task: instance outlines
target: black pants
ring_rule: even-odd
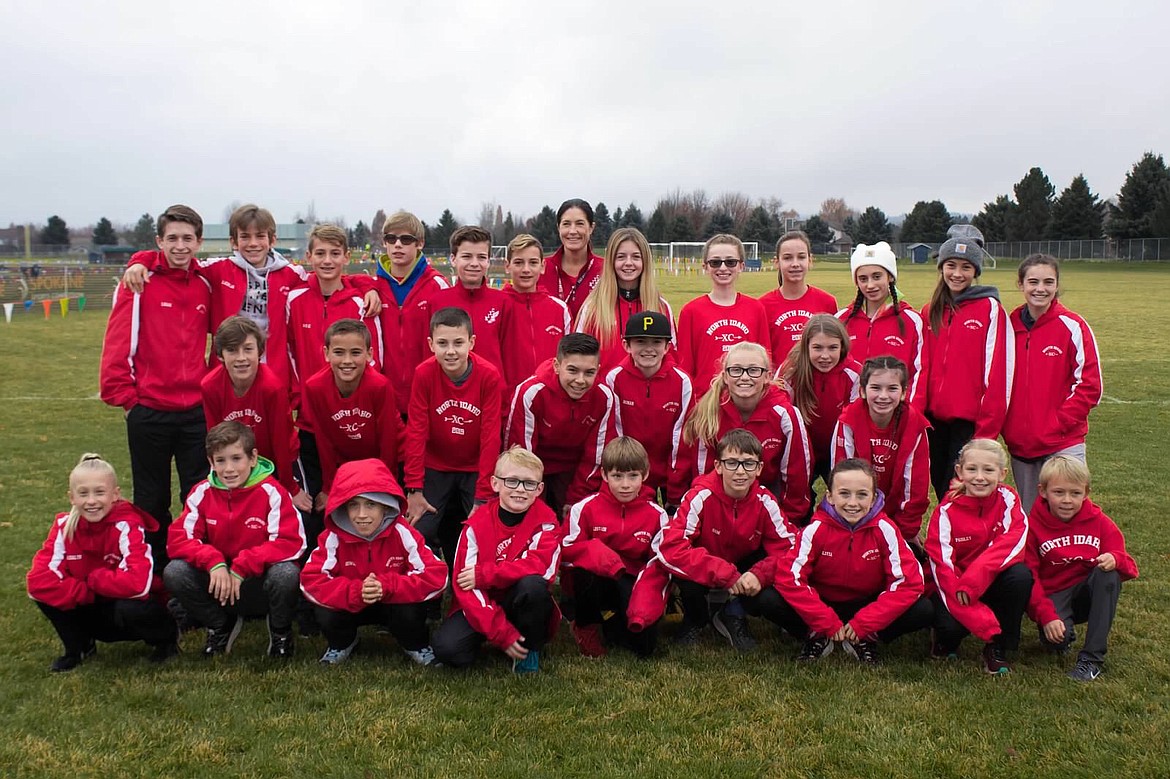
[[[185,501],[190,490],[210,472],[205,450],[206,426],[202,406],[177,412],[152,409],[140,404],[131,408],[126,418],[127,433],[133,484],[133,503],[147,512],[158,521],[160,530],[146,533],[157,563],[165,566],[167,532],[171,519],[171,464],[173,459],[179,479],[181,501]]]
[[[574,479],[575,471],[551,474],[545,473],[543,479],[545,487],[541,497],[547,505],[551,507],[563,524],[562,508],[567,504],[567,497],[568,489]]]
[[[1116,570],[1107,572],[1095,567],[1084,581],[1067,589],[1049,595],[1058,615],[1065,622],[1066,636],[1064,647],[1072,643],[1074,623],[1088,623],[1083,647],[1078,658],[1099,663],[1104,661],[1109,633],[1115,616],[1121,588],[1120,576]],[[1041,628],[1041,641],[1046,642]]]
[[[753,616],[761,616],[776,624],[795,637],[802,638],[807,634],[807,628],[794,610],[782,597],[775,587],[765,587],[755,596],[742,595],[731,598],[724,598],[727,594],[726,590],[715,591],[699,584],[676,577],[678,585],[685,622],[696,625],[705,625],[710,621],[712,610],[712,592],[726,602],[728,608],[739,608]],[[764,557],[762,549],[736,562],[736,567],[741,573],[747,571]]]
[[[1025,563],[1017,563],[1002,571],[987,589],[980,600],[993,610],[1002,632],[992,640],[1002,649],[1012,651],[1018,649],[1020,639],[1021,623],[1030,596],[1033,580],[1032,573]],[[970,632],[952,616],[937,593],[934,597],[936,642],[943,648],[949,651],[957,648],[961,642]]]
[[[310,497],[314,499],[322,488],[322,473],[317,445],[314,434],[303,430],[298,430],[298,434],[300,450],[298,459],[294,466],[296,470],[295,478]],[[301,514],[306,536],[306,550],[301,560],[306,560],[317,546],[319,537],[324,528],[324,512],[312,510]]]
[[[902,635],[931,627],[934,621],[934,607],[930,599],[921,597],[886,627],[876,632],[876,638],[883,643],[890,643]],[[876,601],[876,597],[844,602],[824,602],[845,622],[849,622],[861,609]],[[860,636],[861,640],[871,638],[870,636]]]
[[[176,624],[164,605],[153,600],[104,600],[67,610],[57,608],[38,601],[34,601],[53,626],[64,646],[64,654],[78,656],[88,647],[91,641],[115,642],[122,641],[143,641],[151,646],[176,642],[177,634]]]
[[[359,626],[375,624],[386,626],[402,648],[406,650],[416,651],[428,645],[425,603],[393,604],[378,603],[371,605],[356,613],[330,609],[319,606],[314,607],[317,621],[331,649],[345,649],[355,642]]]
[[[210,574],[182,560],[172,560],[164,570],[164,580],[167,588],[199,623],[215,630],[223,630],[235,616],[256,617],[267,615],[270,627],[274,633],[284,633],[290,630],[294,610],[300,598],[299,569],[295,563],[284,562],[271,565],[261,577],[246,579],[240,584],[240,597],[234,605],[222,606],[208,591]]]
[[[477,474],[469,472],[445,472],[427,468],[424,473],[423,496],[437,511],[424,514],[415,525],[426,541],[428,547],[451,565],[453,561],[459,533],[463,522],[471,512],[474,502]]]
[[[615,618],[605,623],[607,636],[611,636],[613,641],[627,646],[639,656],[647,657],[653,654],[657,643],[657,625],[649,625],[640,632],[630,632],[627,625],[627,615],[635,579],[630,573],[623,573],[616,579],[608,579],[580,569],[570,569],[575,594],[575,623],[584,626],[603,624],[603,611],[614,611]]]
[[[942,421],[928,416],[931,427],[928,431],[931,481],[937,499],[941,502],[947,491],[951,481],[955,476],[955,467],[961,448],[974,437],[975,423],[967,420],[954,420]]]
[[[522,646],[533,651],[539,651],[548,640],[550,620],[553,612],[554,602],[547,583],[541,576],[530,575],[522,578],[506,592],[500,603],[508,620],[523,636]],[[450,615],[437,630],[432,638],[432,645],[437,661],[452,667],[467,667],[473,663],[478,650],[487,638],[472,628],[463,611],[459,610]]]

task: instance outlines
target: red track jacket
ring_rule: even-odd
[[[485,284],[477,289],[469,289],[457,282],[450,288],[435,291],[420,300],[406,315],[406,348],[413,351],[413,367],[433,356],[427,346],[427,339],[430,333],[430,321],[433,314],[442,308],[451,307],[459,308],[469,313],[476,342],[473,351],[476,355],[493,365],[502,376],[505,370],[502,356],[507,344],[511,344],[515,339],[512,329],[511,310],[511,299],[500,290],[490,288]]]
[[[908,401],[920,411],[926,412],[927,378],[929,374],[929,354],[926,347],[928,326],[924,317],[904,301],[899,301],[897,310],[887,303],[872,321],[861,311],[851,317],[852,305],[842,309],[835,315],[844,322],[851,341],[849,357],[862,366],[868,358],[886,355],[894,356],[906,364],[908,372],[908,385],[905,390]]]
[[[826,374],[813,369],[813,392],[816,399],[815,415],[810,419],[804,419],[806,431],[809,441],[812,464],[831,462],[835,427],[844,408],[859,397],[859,380],[861,367],[850,358],[845,358]]]
[[[838,309],[836,299],[830,293],[810,285],[807,291],[799,298],[792,300],[785,299],[779,288],[766,292],[758,298],[764,308],[769,324],[770,341],[764,345],[770,348],[774,367],[781,365],[791,350],[801,339],[804,327],[810,317],[818,313],[835,314]]]
[[[589,294],[596,287],[604,265],[604,259],[590,251],[589,262],[575,279],[561,272],[564,250],[561,246],[551,255],[545,258],[546,262],[545,270],[537,284],[550,295],[564,301],[574,322],[582,305]]]
[[[514,339],[503,352],[505,391],[509,402],[516,386],[534,374],[538,366],[546,360],[554,358],[560,339],[571,331],[571,319],[568,307],[559,299],[539,287],[534,293],[520,293],[509,284],[502,290],[511,302]]]
[[[450,286],[446,278],[433,268],[428,265],[411,289],[400,307],[386,280],[380,277],[376,281],[383,308],[380,316],[384,345],[384,358],[382,371],[391,381],[395,389],[397,405],[399,409],[406,409],[409,404],[414,365],[410,364],[413,354],[409,357],[405,355],[409,336],[407,318],[408,312],[423,300]]]

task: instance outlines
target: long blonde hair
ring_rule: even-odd
[[[974,451],[990,453],[996,456],[1001,471],[1006,470],[1008,463],[1008,457],[1004,448],[997,440],[986,438],[974,438],[969,441],[960,449],[956,463],[961,466],[967,454]],[[950,491],[957,495],[966,495],[966,485],[956,476],[952,481]]]
[[[780,370],[780,375],[791,389],[793,402],[807,423],[816,417],[817,400],[814,388],[814,376],[818,371],[812,364],[809,354],[811,338],[816,335],[826,335],[837,339],[841,342],[840,361],[846,361],[850,350],[850,339],[844,325],[832,314],[817,314],[809,318],[804,327],[801,338],[797,345],[790,350]]]
[[[604,258],[603,268],[596,287],[587,297],[580,312],[579,323],[580,331],[595,335],[603,345],[613,339],[616,330],[619,335],[625,323],[615,321],[619,292],[615,269],[615,256],[622,243],[633,242],[642,256],[642,270],[639,281],[639,298],[642,310],[666,312],[655,282],[651,250],[643,233],[635,228],[627,227],[615,230],[608,242]]]
[[[84,453],[70,473],[70,489],[72,493],[72,484],[74,475],[80,472],[92,472],[107,475],[112,481],[114,486],[117,487],[117,477],[113,466],[95,453]],[[80,519],[80,511],[77,506],[73,504],[65,521],[63,529],[67,540],[72,540]]]
[[[734,355],[745,352],[750,352],[761,360],[765,369],[765,377],[771,376],[772,371],[770,357],[767,349],[757,343],[744,341],[734,345],[725,353],[721,362],[721,370],[713,377],[709,388],[695,405],[687,419],[683,431],[683,441],[689,445],[702,441],[713,442],[717,439],[719,431],[719,409],[723,394],[727,392],[725,369]],[[763,382],[760,394],[762,399],[772,381]]]

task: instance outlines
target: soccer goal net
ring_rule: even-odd
[[[706,242],[671,242],[669,243],[652,243],[650,247],[657,266],[661,269],[672,273],[700,271],[703,259],[702,252]],[[745,242],[745,269],[750,271],[761,270],[761,265],[758,242]]]

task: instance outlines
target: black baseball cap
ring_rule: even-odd
[[[670,339],[672,335],[671,321],[665,314],[655,311],[642,311],[631,315],[626,324],[624,338],[644,337]]]

